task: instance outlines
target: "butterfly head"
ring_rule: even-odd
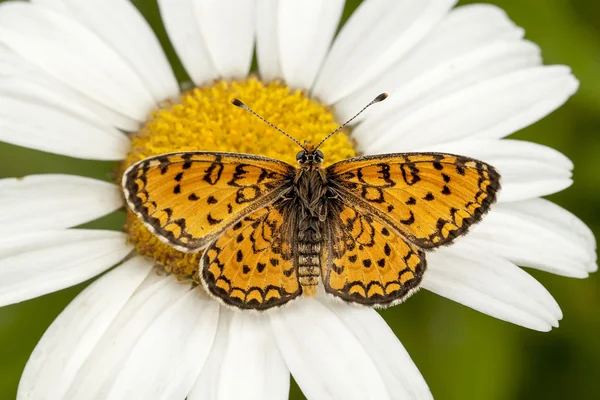
[[[299,167],[313,166],[317,166],[321,165],[324,159],[324,154],[319,150],[303,149],[297,153],[296,157]]]

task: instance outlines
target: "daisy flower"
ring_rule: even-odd
[[[474,230],[456,244],[430,253],[422,288],[500,319],[543,332],[557,326],[563,314],[551,294],[519,265],[580,279],[596,270],[595,241],[589,229],[571,213],[541,197],[569,187],[573,165],[562,153],[538,144],[504,138],[557,109],[577,90],[578,83],[566,66],[543,66],[538,46],[523,39],[523,32],[497,7],[479,4],[454,8],[456,0],[365,0],[336,35],[345,1],[159,0],[160,12],[169,37],[192,82],[181,88],[150,26],[129,1],[35,0],[0,4],[0,140],[20,146],[83,159],[118,161],[113,183],[75,175],[46,174],[0,180],[3,235],[0,239],[0,305],[12,304],[72,286],[106,272],[76,297],[47,330],[28,361],[18,389],[18,399],[132,399],[287,398],[291,373],[308,399],[431,398],[430,390],[404,348],[376,311],[332,302],[325,298],[305,299],[261,315],[226,310],[193,283],[199,255],[182,253],[161,243],[129,211],[123,231],[77,229],[73,228],[125,207],[119,181],[124,170],[140,159],[168,152],[198,149],[258,154],[295,163],[289,140],[229,102],[235,96],[296,138],[317,142],[380,92],[389,92],[390,99],[366,113],[343,135],[336,135],[321,148],[330,163],[359,154],[416,151],[441,151],[474,157],[494,165],[503,175],[503,188],[497,205]],[[256,75],[250,73],[254,53],[259,66]]]

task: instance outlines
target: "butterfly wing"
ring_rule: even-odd
[[[370,306],[383,307],[395,304],[404,300],[418,288],[426,267],[425,253],[421,249],[406,240],[391,226],[375,216],[353,205],[340,203],[333,206],[335,210],[325,232],[325,246],[322,259],[322,275],[325,291],[346,301]]]
[[[466,157],[439,153],[405,153],[358,157],[336,163],[326,169],[329,182],[351,201],[390,224],[406,238],[419,247],[425,249],[447,244],[467,231],[469,227],[479,221],[495,201],[500,187],[500,176],[493,167],[483,162]]]
[[[201,260],[201,279],[206,290],[226,305],[233,306],[242,309],[251,309],[262,310],[284,304],[300,295],[302,291],[299,282],[290,241],[290,226],[284,218],[282,213],[276,206],[267,206],[248,215],[228,229],[224,233],[208,246]]]
[[[281,196],[290,183],[289,179],[294,173],[295,168],[283,162],[262,157],[231,153],[197,152],[180,152],[148,158],[133,165],[125,172],[122,183],[128,205],[138,216],[150,230],[166,243],[182,251],[193,252],[203,248],[222,232],[243,216],[269,204]]]

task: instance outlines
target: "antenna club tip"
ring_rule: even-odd
[[[388,94],[386,93],[380,93],[374,100],[374,102],[380,102],[384,100],[388,97]]]
[[[246,107],[244,103],[238,99],[236,98],[234,98],[231,102],[233,105],[241,108],[245,108]]]

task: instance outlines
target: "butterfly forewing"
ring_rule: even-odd
[[[201,262],[201,279],[206,289],[225,304],[242,309],[254,309],[261,310],[283,304],[300,295],[301,291],[290,240],[288,240],[289,228],[282,213],[275,206],[267,206],[245,217],[228,229],[206,249]]]
[[[149,229],[165,242],[181,251],[197,251],[203,248],[223,231],[245,215],[269,204],[279,197],[290,184],[290,175],[293,179],[295,168],[283,162],[262,157],[230,153],[198,152],[180,152],[152,157],[135,164],[126,171],[123,178],[123,186],[128,204]]]
[[[411,242],[421,248],[427,249],[447,244],[460,235],[465,233],[469,227],[480,220],[494,202],[500,188],[499,175],[493,167],[480,161],[460,156],[436,153],[405,153],[360,157],[340,162],[327,168],[327,177],[349,202],[354,202],[367,212],[378,216],[387,222]]]
[[[425,255],[421,249],[407,241],[392,227],[377,217],[351,204],[335,205],[336,213],[328,222],[325,234],[326,238],[322,260],[322,275],[325,291],[346,301],[373,306],[387,306],[400,302],[409,296],[419,285],[426,267]]]

